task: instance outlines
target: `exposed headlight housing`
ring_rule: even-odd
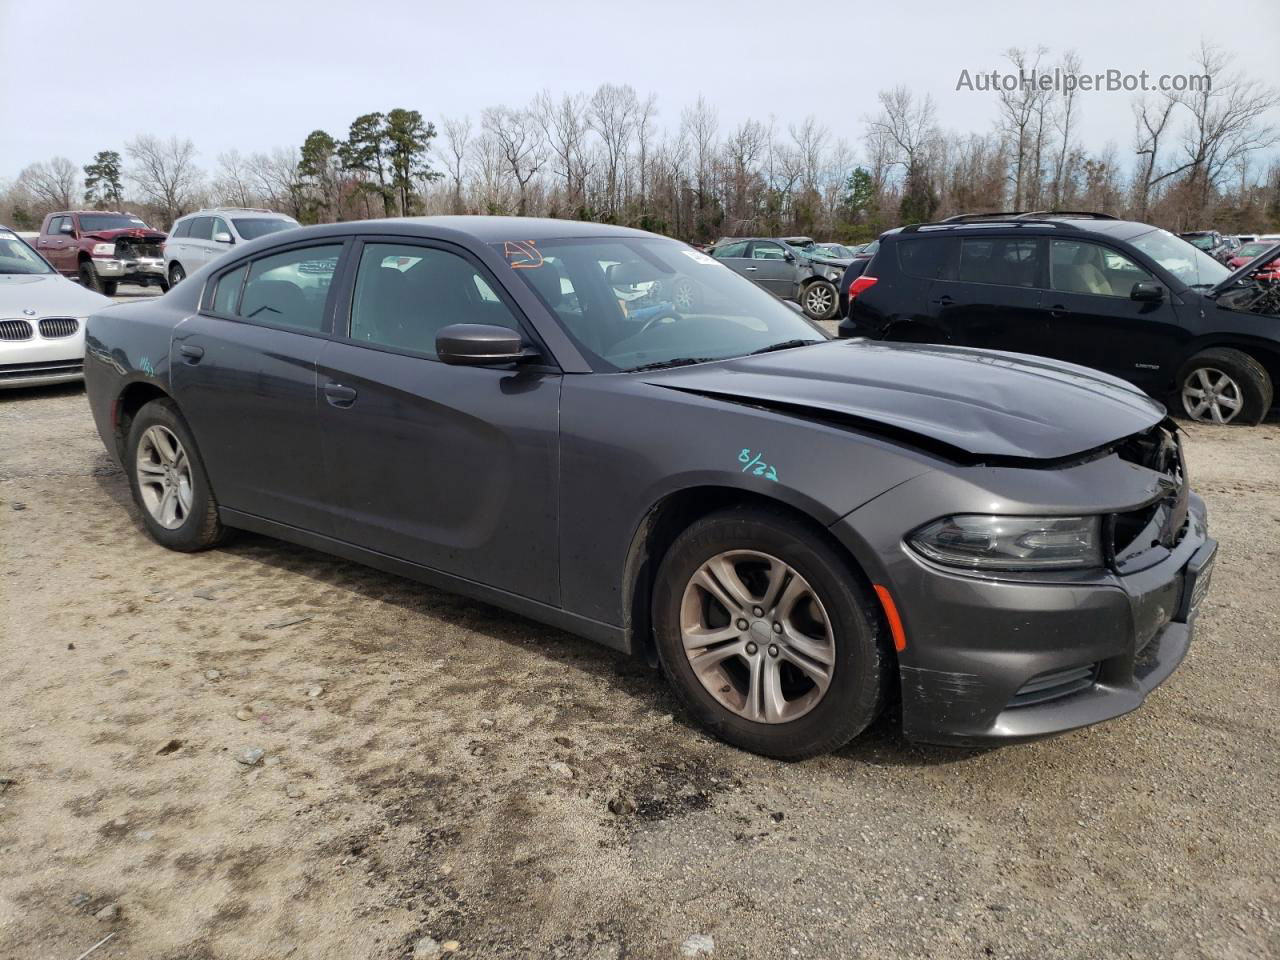
[[[93,246],[92,251],[92,256],[115,256],[115,243],[98,243]]]
[[[925,557],[946,565],[981,570],[1041,570],[1090,568],[1103,566],[1100,517],[1025,517],[970,514],[945,517],[918,529],[908,539],[910,546]]]

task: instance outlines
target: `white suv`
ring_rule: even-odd
[[[265,209],[220,207],[196,212],[182,217],[175,222],[163,248],[166,275],[171,286],[176,285],[188,275],[229,252],[236,243],[249,241],[268,234],[297,227],[300,223],[291,217]]]

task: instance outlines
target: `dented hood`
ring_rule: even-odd
[[[1144,431],[1165,418],[1164,407],[1124,381],[1084,367],[1026,355],[955,347],[845,340],[645,374],[647,383],[820,419],[825,417],[929,446],[970,459],[1055,460],[1081,454]]]

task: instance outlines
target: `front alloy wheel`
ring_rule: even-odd
[[[1201,367],[1191,371],[1184,381],[1181,394],[1184,410],[1189,418],[1196,421],[1223,424],[1231,423],[1244,407],[1244,400],[1240,385],[1225,372],[1211,367]]]
[[[190,460],[182,444],[174,432],[162,425],[157,424],[146,429],[138,443],[136,465],[139,494],[144,506],[159,525],[168,530],[179,529],[191,513],[194,485]]]
[[[758,551],[743,550],[721,553],[700,567],[686,586],[681,609],[681,630],[686,656],[703,687],[728,710],[750,721],[780,724],[801,717],[817,705],[830,685],[834,655],[831,628],[825,609],[807,581],[783,561]]]

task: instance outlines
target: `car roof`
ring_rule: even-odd
[[[223,207],[215,208],[206,208],[182,215],[178,220],[183,220],[198,216],[232,215],[242,218],[279,218],[292,220],[296,219],[288,214],[261,208]]]
[[[365,231],[384,232],[396,230],[427,235],[438,231],[461,232],[485,243],[505,241],[534,241],[558,239],[619,237],[639,238],[659,236],[642,230],[600,223],[544,218],[503,216],[441,215],[437,216],[383,219],[351,222],[333,225],[345,228],[344,233]]]
[[[1104,216],[1081,214],[1047,214],[1040,215],[975,215],[967,219],[953,219],[926,223],[913,224],[887,231],[883,236],[906,233],[951,235],[957,233],[976,236],[990,235],[992,231],[1008,230],[1020,232],[1028,229],[1035,234],[1051,232],[1055,235],[1062,233],[1104,234],[1117,239],[1126,240],[1157,229],[1151,224],[1122,220]]]

